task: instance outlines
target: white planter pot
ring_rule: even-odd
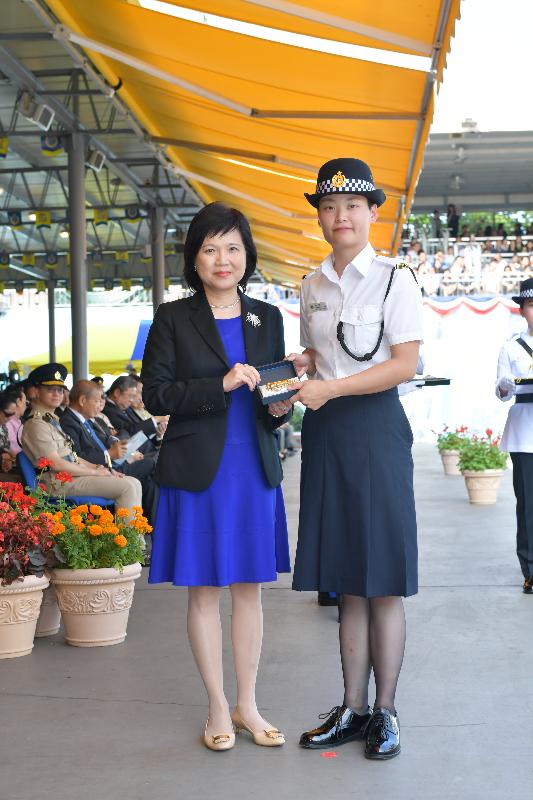
[[[453,475],[455,476],[462,475],[458,467],[458,463],[460,455],[459,451],[455,450],[442,450],[440,453],[445,475]]]
[[[37,623],[35,635],[36,638],[47,636],[54,635],[58,632],[60,627],[61,615],[53,585],[51,585],[44,590],[42,603],[39,616]]]
[[[8,586],[0,586],[0,659],[17,657],[29,654],[33,648],[35,632],[43,595],[43,590],[49,586],[49,578],[30,575],[24,577],[23,581],[16,581]]]
[[[135,563],[124,568],[122,573],[113,568],[77,570],[59,569],[52,570],[52,579],[63,621],[67,643],[74,646],[89,647],[113,645],[123,642],[125,638],[128,619],[134,591],[134,583],[141,573],[141,564]]]
[[[490,469],[482,471],[470,471],[466,470],[462,473],[465,479],[470,504],[484,504],[482,505],[495,504],[497,501],[497,496],[503,470]]]

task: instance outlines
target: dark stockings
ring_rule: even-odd
[[[371,667],[373,668],[376,687],[375,707],[385,707],[395,712],[395,694],[404,654],[406,629],[402,597],[363,598],[352,595],[342,595],[339,638],[345,691],[344,703],[358,713],[364,713],[368,705],[368,685]]]

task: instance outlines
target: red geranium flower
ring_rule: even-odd
[[[52,462],[48,459],[44,457],[43,457],[38,460],[37,465],[38,469],[43,470],[45,470],[52,467]]]
[[[72,482],[73,478],[71,474],[65,471],[59,471],[58,473],[57,471],[55,478],[61,482],[63,484]]]

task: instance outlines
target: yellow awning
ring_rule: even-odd
[[[371,236],[376,248],[394,252],[400,237],[403,218],[414,194],[433,111],[433,95],[440,81],[461,0],[377,0],[369,4],[348,4],[342,0],[185,0],[159,5],[168,10],[183,8],[325,40],[318,52],[307,39],[304,47],[266,40],[260,30],[254,35],[219,28],[142,7],[144,0],[47,0],[65,28],[64,36],[83,47],[112,86],[121,82],[120,95],[154,140],[170,145],[167,152],[179,172],[185,176],[206,202],[219,198],[242,209],[252,221],[264,275],[293,284],[323,259],[327,248],[320,238],[314,211],[302,194],[313,189],[318,167],[329,158],[354,156],[370,163],[376,184],[388,195]],[[337,41],[363,48],[347,56],[324,52]],[[418,57],[416,68],[375,62],[396,57]]]

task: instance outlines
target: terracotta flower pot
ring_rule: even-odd
[[[465,479],[470,504],[496,504],[498,491],[503,470],[492,469],[481,471],[472,471],[466,470],[462,473]]]
[[[44,590],[42,603],[37,623],[35,635],[37,638],[56,634],[59,630],[60,626],[61,616],[54,588],[51,584],[49,587]]]
[[[462,475],[458,467],[458,463],[460,455],[459,451],[455,450],[442,450],[440,453],[445,475]]]
[[[122,573],[113,568],[75,570],[59,569],[52,570],[52,582],[54,586],[65,629],[65,636],[67,643],[74,646],[89,647],[113,645],[123,642],[125,638],[128,619],[134,591],[134,581],[141,575],[141,564],[135,563],[124,568]]]
[[[49,578],[30,575],[24,577],[23,581],[16,581],[8,586],[0,586],[0,659],[17,657],[29,654],[33,648],[35,632],[43,595],[43,590],[49,586]]]

